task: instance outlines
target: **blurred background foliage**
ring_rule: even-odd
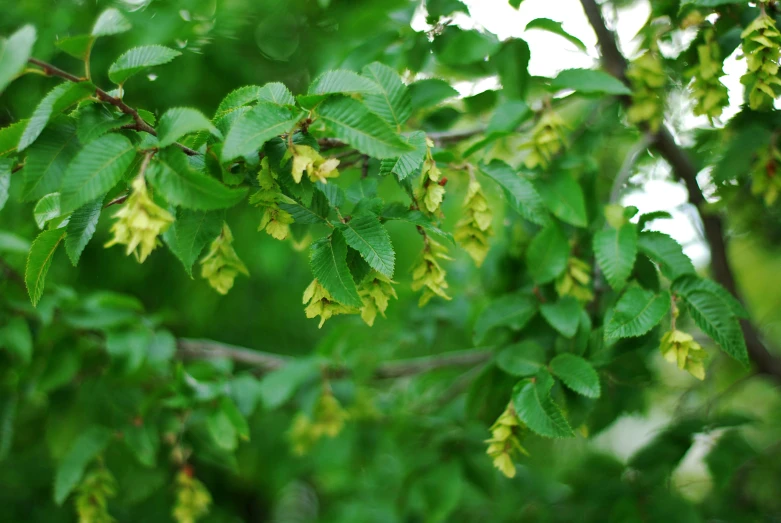
[[[496,473],[485,453],[486,430],[504,406],[512,380],[491,366],[475,371],[447,370],[412,378],[372,381],[368,371],[352,380],[333,380],[334,393],[345,406],[367,395],[377,411],[357,412],[338,437],[323,439],[307,456],[293,456],[286,435],[296,410],[311,411],[320,385],[310,378],[286,408],[270,409],[249,370],[226,361],[188,363],[189,374],[236,388],[235,400],[250,417],[252,441],[240,443],[235,456],[214,448],[198,419],[192,420],[193,465],[215,501],[204,521],[354,522],[433,521],[775,521],[781,518],[780,397],[772,383],[748,376],[734,361],[718,355],[702,384],[664,365],[650,336],[601,371],[610,401],[589,402],[561,389],[580,437],[565,442],[531,438],[524,444],[529,452],[512,481]],[[49,273],[50,291],[36,311],[8,272],[0,282],[4,309],[24,310],[47,336],[36,344],[33,376],[20,393],[0,398],[0,521],[73,522],[73,511],[52,501],[54,467],[83,429],[93,422],[129,427],[148,406],[143,383],[106,364],[105,357],[89,351],[90,334],[58,330],[52,314],[83,316],[91,322],[127,311],[178,336],[206,338],[285,355],[318,355],[368,370],[381,361],[471,348],[473,320],[490,298],[516,286],[524,267],[520,251],[531,236],[519,217],[496,206],[500,227],[485,265],[478,271],[463,253],[448,267],[454,300],[419,309],[408,285],[398,285],[399,299],[371,329],[354,316],[332,320],[321,330],[303,315],[300,296],[312,277],[305,253],[256,231],[261,211],[243,207],[227,211],[238,253],[251,271],[225,296],[219,296],[201,279],[190,280],[172,254],[162,248],[141,266],[117,249],[103,249],[110,223],[104,218],[77,271],[59,256]],[[34,55],[71,71],[79,62],[55,50],[56,39],[87,32],[100,12],[112,5],[124,11],[134,30],[100,40],[91,58],[96,85],[109,85],[105,71],[113,60],[131,46],[158,43],[181,49],[183,57],[127,84],[126,102],[159,113],[172,106],[193,106],[210,116],[226,93],[242,85],[281,81],[298,95],[318,73],[338,67],[357,70],[376,59],[408,75],[474,82],[495,76],[492,64],[466,56],[475,48],[500,46],[495,36],[437,24],[469,10],[457,0],[428,0],[428,33],[411,29],[412,18],[426,16],[420,3],[403,0],[130,0],[121,2],[59,0],[0,0],[0,34],[8,35],[23,24],[34,23],[39,33]],[[781,342],[778,279],[778,217],[751,202],[734,220],[733,260],[752,312],[768,337]],[[597,202],[606,201],[627,153],[639,138],[638,132],[620,124],[619,104],[582,99],[560,107],[573,128],[584,128],[572,145],[571,156],[597,172],[586,191],[590,217],[600,213]],[[104,458],[119,483],[110,511],[118,521],[169,521],[173,474],[158,434],[150,438],[155,466],[145,466],[124,446],[112,445]],[[416,113],[417,125],[427,130],[468,129],[489,119],[500,96],[492,89]],[[56,80],[27,74],[0,96],[0,127],[26,117]],[[30,241],[37,232],[29,217],[33,207],[11,200],[0,212],[0,229]],[[389,224],[399,267],[411,267],[421,247],[405,224]],[[23,268],[26,250],[4,235],[2,258],[12,267]],[[1,383],[16,386],[21,376],[13,369],[14,354],[0,352]],[[515,160],[518,143],[510,137],[496,144],[493,154]],[[714,157],[722,143],[716,135],[702,138],[700,150]],[[457,221],[461,202],[449,198],[443,207],[450,226]],[[655,10],[677,12],[679,1],[653,2]],[[400,195],[389,179],[381,181],[380,195]],[[638,173],[658,161],[644,154],[637,162]],[[342,174],[347,184],[361,176],[355,168]],[[463,193],[466,181],[453,176],[454,192]],[[134,301],[96,293],[106,290],[132,297]],[[760,214],[765,220],[761,227],[750,226]],[[408,283],[410,275],[400,271],[396,279]],[[623,8],[633,1],[609,2]]]

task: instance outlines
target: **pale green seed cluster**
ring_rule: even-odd
[[[316,278],[310,284],[303,293],[303,304],[306,304],[305,311],[306,317],[311,319],[320,315],[320,322],[318,327],[321,328],[325,322],[333,316],[341,314],[352,314],[357,313],[358,309],[344,305],[336,301],[326,289]]]
[[[416,195],[417,200],[422,203],[421,210],[425,213],[433,215],[440,214],[441,205],[444,200],[445,192],[444,179],[441,172],[433,158],[431,150],[434,144],[430,139],[427,139],[427,151],[422,170],[421,179],[421,184]]]
[[[118,212],[114,214],[115,221],[111,229],[114,236],[105,246],[107,248],[117,244],[126,245],[126,255],[133,253],[139,263],[143,262],[160,243],[159,236],[167,230],[174,221],[174,217],[167,211],[155,203],[149,195],[143,175],[139,175],[131,184],[131,194]]]
[[[363,305],[360,311],[362,320],[369,326],[373,326],[375,320],[378,313],[384,317],[391,298],[398,298],[395,290],[393,286],[394,282],[385,276],[374,271],[371,275],[364,279],[358,289]]]
[[[704,361],[706,356],[704,349],[697,343],[691,335],[679,330],[675,329],[668,332],[662,337],[660,349],[665,359],[669,362],[676,363],[679,369],[685,370],[698,379],[703,380],[705,377]]]
[[[463,216],[456,225],[454,235],[456,240],[472,258],[477,266],[481,266],[489,250],[489,237],[493,235],[492,223],[493,219],[493,213],[478,181],[471,179],[465,199]]]
[[[491,434],[491,438],[485,441],[488,443],[487,454],[492,458],[494,466],[508,478],[513,478],[516,473],[514,461],[520,454],[528,455],[527,451],[520,445],[519,435],[522,429],[521,424],[511,403],[509,405],[490,428]]]
[[[75,506],[79,523],[112,523],[116,520],[108,513],[108,499],[116,496],[116,481],[108,469],[101,467],[87,474],[76,489]]]
[[[308,453],[315,444],[323,437],[335,438],[342,430],[345,423],[349,418],[349,414],[341,405],[329,390],[324,390],[315,406],[312,418],[303,413],[297,414],[290,429],[289,436],[292,452],[299,456]]]
[[[341,161],[335,158],[324,159],[316,150],[309,146],[303,145],[292,145],[286,154],[288,156],[292,156],[292,175],[296,183],[300,183],[304,173],[308,175],[310,181],[326,183],[328,178],[335,178],[339,176],[339,171],[336,169]]]
[[[263,215],[258,230],[265,230],[267,234],[279,240],[284,240],[289,236],[290,226],[294,221],[292,215],[280,208],[279,201],[283,196],[281,189],[276,179],[276,175],[269,167],[268,158],[263,158],[261,162],[261,169],[257,177],[260,189],[250,197],[250,203],[263,209]]]
[[[587,303],[593,300],[593,294],[590,287],[591,279],[591,267],[587,262],[575,257],[570,257],[567,268],[563,274],[556,280],[555,285],[557,292],[560,296],[572,296],[581,302]]]
[[[208,252],[200,262],[201,266],[201,274],[218,293],[225,295],[232,288],[236,276],[240,273],[248,276],[249,272],[244,264],[239,258],[232,245],[233,237],[228,225],[224,223],[221,233],[212,243]]]
[[[632,86],[632,104],[628,110],[627,115],[630,122],[634,124],[646,124],[652,132],[656,132],[661,128],[664,118],[667,77],[661,60],[655,52],[647,51],[629,65],[626,75]]]
[[[781,93],[781,79],[778,78],[779,62],[781,55],[781,34],[777,28],[774,19],[762,10],[760,15],[745,29],[741,35],[743,42],[742,48],[747,60],[747,72],[741,77],[741,81],[749,90],[749,107],[754,110],[767,110],[772,109],[774,101]]]
[[[194,523],[199,519],[208,514],[212,499],[210,493],[203,484],[197,478],[193,477],[192,473],[190,469],[183,469],[177,474],[175,482],[176,494],[176,500],[172,514],[174,520],[178,523]]]
[[[754,167],[751,174],[752,178],[751,189],[752,193],[756,196],[761,196],[767,206],[771,206],[776,202],[781,191],[781,179],[778,174],[778,167],[781,163],[781,150],[773,143],[769,147],[761,149],[754,163]]]
[[[447,249],[442,245],[428,237],[420,260],[413,270],[412,273],[413,280],[411,286],[413,291],[423,290],[419,300],[419,306],[425,306],[435,295],[447,300],[451,300],[451,298],[446,292],[448,285],[446,278],[447,275],[445,269],[440,265],[440,260],[448,260],[452,259],[447,254]]]
[[[543,169],[547,169],[555,156],[566,146],[566,138],[565,131],[568,129],[566,123],[559,114],[549,109],[544,111],[532,131],[531,141],[524,146],[531,149],[524,161],[525,166],[531,169],[539,167]]]
[[[693,97],[695,101],[694,114],[699,115],[705,115],[711,120],[721,115],[724,109],[729,103],[728,88],[719,80],[724,74],[720,48],[713,29],[706,29],[704,36],[704,42],[697,47],[698,63],[687,72],[688,76],[693,79],[691,87]]]

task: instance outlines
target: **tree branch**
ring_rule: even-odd
[[[664,126],[653,138],[652,145],[670,165],[676,178],[683,181],[688,191],[688,200],[697,210],[702,221],[706,240],[710,248],[713,278],[735,296],[739,301],[743,302],[728,259],[724,225],[720,215],[709,212],[705,206],[706,200],[697,181],[697,168],[685,151],[677,145],[668,127]],[[626,83],[627,62],[618,47],[615,35],[607,28],[599,6],[595,0],[580,0],[585,13],[597,36],[603,67],[615,77]],[[751,322],[744,319],[741,323],[749,355],[756,366],[759,374],[764,374],[781,383],[781,359],[769,352],[763,343],[758,330]],[[632,100],[628,97],[622,97],[622,101],[628,105]]]
[[[131,116],[135,123],[130,128],[156,136],[157,136],[155,129],[146,122],[139,114],[137,110],[129,106],[120,98],[111,96],[107,92],[96,86],[96,95],[99,100],[115,106],[123,113]],[[41,67],[44,73],[48,76],[56,76],[75,83],[87,81],[50,64],[34,58],[29,58],[28,63]],[[188,155],[193,156],[200,154],[196,151],[176,142],[177,146]]]
[[[203,339],[189,339],[183,338],[177,340],[178,356],[183,359],[215,359],[224,358],[239,363],[245,364],[265,372],[277,370],[283,367],[294,359],[292,358]],[[456,367],[471,367],[488,361],[492,355],[492,351],[486,348],[460,351],[456,351],[434,356],[415,358],[384,363],[375,369],[374,375],[375,379],[389,379],[415,375],[442,369]],[[329,369],[329,376],[342,376],[350,374],[350,370],[345,367],[333,367]]]

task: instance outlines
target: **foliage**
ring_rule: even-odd
[[[621,56],[593,0],[581,2],[600,39],[603,67],[566,69],[550,79],[529,74],[529,56],[546,51],[456,22],[471,15],[459,0],[320,1],[192,2],[55,8],[52,15],[19,5],[0,24],[0,79],[4,125],[0,130],[0,476],[10,521],[258,521],[641,520],[772,519],[781,513],[775,493],[781,469],[756,457],[778,430],[737,412],[716,404],[736,385],[756,376],[781,381],[780,357],[765,347],[779,336],[761,335],[737,291],[726,244],[733,229],[765,243],[778,233],[778,124],[779,4],[700,0],[653,3],[639,52],[628,62]],[[665,213],[644,214],[618,200],[629,168],[641,172],[656,159],[632,152],[637,141],[666,159],[698,215],[713,259],[712,280],[673,237],[652,228]],[[598,450],[593,438],[620,429],[623,416],[664,409],[667,425],[623,462]],[[713,440],[705,461],[713,486],[697,498],[675,482],[685,456],[702,436]],[[720,121],[729,103],[723,63],[739,44],[746,59],[746,104],[727,123]],[[667,114],[674,94],[688,96],[704,122],[686,148],[675,141]],[[582,52],[588,47],[556,20],[538,17],[525,29],[550,32]],[[497,87],[464,97],[453,86],[494,78]],[[426,32],[411,26],[419,6],[426,9]],[[705,198],[698,173],[710,173],[713,191]],[[689,411],[669,407],[680,388]],[[670,41],[687,43],[673,55],[666,50]]]

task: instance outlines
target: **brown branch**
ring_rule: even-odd
[[[107,92],[97,86],[95,92],[98,99],[115,106],[123,113],[131,116],[134,121],[134,125],[124,128],[131,128],[135,130],[157,136],[155,129],[146,122],[139,114],[137,110],[129,106],[120,98],[111,96]],[[30,58],[27,62],[42,68],[43,72],[48,76],[56,76],[75,83],[79,83],[87,81],[50,64],[34,58]],[[193,156],[200,154],[196,151],[176,142],[177,146],[188,155]]]
[[[672,134],[664,125],[661,130],[654,135],[652,145],[670,165],[675,178],[683,181],[688,191],[688,200],[697,210],[702,221],[706,240],[710,248],[713,278],[735,296],[739,301],[743,302],[727,255],[728,251],[724,225],[721,216],[708,210],[705,198],[697,181],[697,168],[686,152],[677,145]],[[607,27],[600,9],[595,0],[580,0],[587,17],[597,36],[603,67],[614,76],[626,83],[627,62],[618,48],[615,36]],[[756,366],[758,373],[772,377],[776,381],[781,382],[781,359],[770,353],[762,342],[758,329],[750,321],[742,320],[741,324],[750,358]],[[622,101],[628,105],[632,100],[628,97],[622,97]]]
[[[280,369],[293,360],[292,358],[208,340],[183,338],[177,340],[178,356],[183,359],[217,359],[224,358],[239,363],[245,364],[264,372],[268,372]],[[492,355],[492,350],[483,348],[463,351],[456,351],[440,355],[408,359],[385,363],[376,368],[373,376],[377,379],[386,379],[410,376],[447,368],[458,367],[471,367],[488,361]],[[329,376],[342,376],[351,374],[347,367],[333,367],[328,370]]]

